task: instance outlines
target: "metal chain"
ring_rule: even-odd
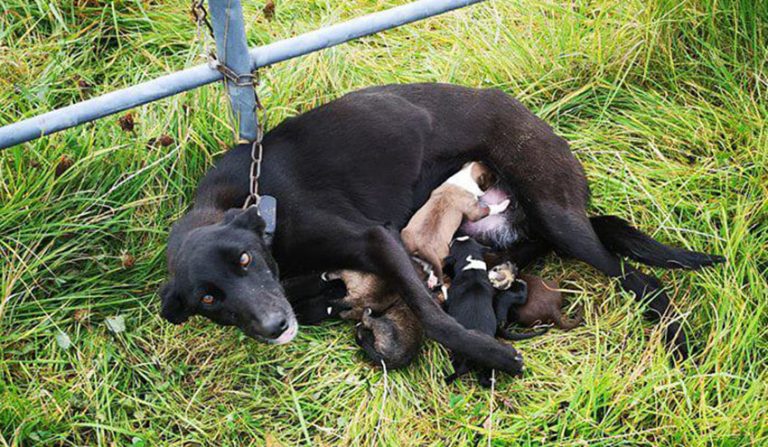
[[[213,28],[208,18],[208,13],[205,7],[204,0],[193,0],[191,10],[197,26],[198,39],[202,41],[209,66],[222,74],[226,80],[240,87],[253,86],[257,109],[262,110],[262,119],[258,119],[258,134],[251,147],[251,162],[249,172],[249,195],[246,199],[243,208],[251,206],[258,206],[260,199],[258,190],[263,152],[263,147],[262,143],[267,116],[266,111],[260,102],[257,90],[260,80],[259,72],[240,74],[235,72],[227,66],[219,61],[215,53],[209,49],[208,40],[204,34],[203,27],[207,28],[210,36],[214,37]]]
[[[216,59],[214,52],[209,49],[209,42],[204,33],[203,29],[204,27],[208,29],[209,36],[213,37],[213,28],[208,17],[208,13],[204,3],[205,0],[192,0],[191,12],[196,22],[197,35],[198,41],[202,42],[205,56],[208,60],[209,64]]]
[[[258,192],[259,184],[259,179],[261,172],[261,166],[263,158],[263,146],[262,142],[264,134],[264,126],[267,118],[266,109],[261,106],[257,95],[257,107],[262,110],[262,117],[258,121],[258,131],[257,138],[252,142],[251,151],[251,161],[249,173],[249,195],[246,199],[243,205],[243,209],[253,206],[258,206],[261,198]]]

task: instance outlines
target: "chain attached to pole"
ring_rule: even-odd
[[[198,39],[202,41],[205,54],[209,66],[218,71],[224,76],[225,80],[237,86],[242,87],[252,86],[256,102],[256,108],[262,110],[262,119],[258,120],[257,136],[251,144],[251,149],[250,153],[251,161],[249,172],[249,194],[244,203],[243,208],[260,205],[261,197],[258,191],[263,155],[263,147],[262,142],[264,134],[264,126],[267,117],[266,112],[259,99],[257,88],[260,82],[259,72],[239,74],[223,63],[218,59],[214,51],[210,50],[207,39],[202,28],[207,28],[210,37],[214,39],[214,31],[209,19],[207,10],[205,6],[205,0],[192,0],[191,11],[196,23]]]
[[[264,130],[263,123],[267,120],[266,111],[261,105],[257,97],[257,107],[262,110],[262,117],[259,121],[257,138],[252,142],[250,154],[251,160],[249,175],[249,195],[246,199],[243,205],[243,209],[253,206],[260,206],[261,198],[258,191],[259,187],[259,180],[261,172],[261,166],[263,158],[263,146],[262,142],[264,134]]]

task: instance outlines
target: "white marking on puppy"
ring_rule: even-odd
[[[452,247],[453,244],[458,241],[461,242],[469,240],[471,238],[468,236],[460,236],[455,238],[450,242],[449,247]]]
[[[472,177],[472,167],[475,162],[469,162],[464,165],[461,170],[447,179],[445,183],[454,185],[466,190],[478,198],[484,194],[484,193],[478,184]]]
[[[330,306],[328,307],[327,308],[327,314],[330,315],[332,314],[332,307]]]
[[[478,270],[487,271],[487,267],[486,263],[482,260],[475,259],[469,254],[465,260],[469,263],[461,271],[474,270]]]

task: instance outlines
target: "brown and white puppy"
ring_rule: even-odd
[[[442,262],[449,253],[449,245],[464,218],[470,221],[476,221],[494,213],[502,212],[510,204],[508,200],[492,208],[479,202],[478,198],[493,182],[494,176],[486,166],[478,162],[469,162],[459,171],[432,192],[427,202],[415,213],[401,233],[401,238],[409,254],[418,257],[431,264],[438,282],[442,282],[443,275]],[[430,288],[438,285],[427,283]]]
[[[370,273],[350,270],[342,270],[324,275],[325,280],[341,279],[345,284],[347,292],[343,298],[334,301],[328,309],[329,315],[337,312],[341,318],[360,321],[356,328],[356,341],[363,348],[374,363],[380,366],[383,361],[388,369],[401,368],[408,365],[417,355],[423,341],[423,331],[420,321],[395,291],[378,276]]]
[[[517,306],[512,306],[509,313],[509,321],[514,322],[522,326],[529,327],[542,324],[553,324],[558,328],[566,331],[575,328],[583,322],[582,310],[579,308],[579,313],[575,318],[571,319],[564,317],[561,310],[563,301],[562,294],[559,290],[559,285],[556,281],[543,279],[534,275],[521,274],[520,279],[526,283],[528,292],[527,299],[524,304]]]

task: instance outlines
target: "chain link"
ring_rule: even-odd
[[[239,74],[219,61],[214,51],[210,50],[208,40],[204,34],[203,27],[207,28],[210,36],[215,39],[213,29],[208,17],[208,13],[203,0],[192,0],[191,11],[196,23],[198,40],[202,41],[203,47],[209,66],[222,74],[226,80],[240,87],[252,86],[254,93],[257,109],[262,110],[262,119],[257,120],[258,133],[256,138],[252,143],[250,156],[251,160],[249,172],[249,194],[244,203],[243,208],[259,205],[260,197],[258,191],[263,153],[263,147],[262,143],[267,114],[259,99],[257,88],[260,82],[259,72]]]

